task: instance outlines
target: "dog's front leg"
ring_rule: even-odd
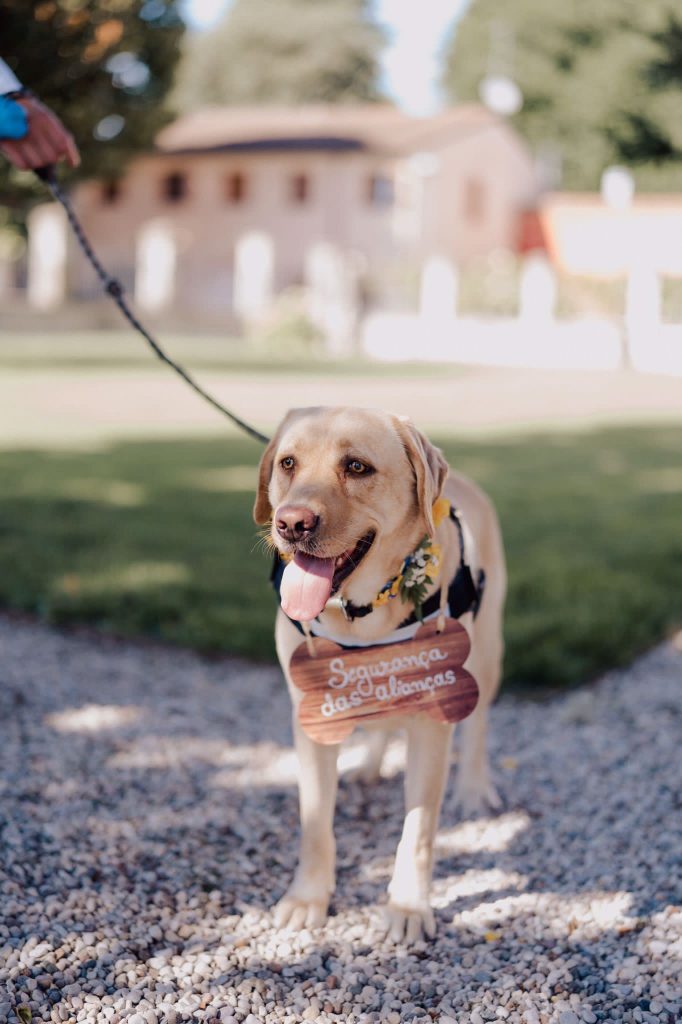
[[[405,782],[406,815],[401,839],[397,850],[394,871],[389,887],[389,901],[386,910],[386,925],[391,939],[398,942],[405,938],[409,943],[418,940],[422,934],[432,938],[435,933],[435,922],[430,902],[430,893],[433,862],[433,847],[448,768],[452,725],[436,722],[423,714],[408,724],[408,746]]]
[[[333,831],[333,821],[336,797],[338,745],[323,745],[313,742],[303,731],[294,712],[293,728],[295,745],[299,762],[299,794],[301,829],[299,860],[292,884],[276,907],[275,922],[278,927],[288,925],[293,928],[317,927],[323,924],[326,918],[329,900],[335,884],[335,843]]]

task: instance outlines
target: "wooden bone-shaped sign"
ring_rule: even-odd
[[[434,719],[444,722],[456,722],[468,716],[475,709],[479,693],[475,679],[462,667],[470,652],[470,641],[467,632],[457,620],[447,619],[443,630],[438,633],[435,621],[421,626],[411,640],[362,648],[344,648],[331,641],[317,637],[300,644],[291,656],[290,671],[294,683],[304,694],[297,713],[302,727],[314,741],[324,744],[338,743],[349,735],[357,725],[398,714],[427,712]]]

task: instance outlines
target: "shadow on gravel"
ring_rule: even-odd
[[[0,620],[3,657],[1,697],[3,870],[0,945],[10,999],[0,1014],[13,1021],[16,1006],[29,1004],[35,1017],[67,1020],[90,1006],[112,1023],[153,1009],[163,1020],[209,1020],[236,998],[240,1019],[270,1001],[297,1014],[395,1012],[407,1020],[462,1013],[489,1005],[538,1006],[549,1021],[564,1006],[590,1007],[604,1017],[615,1006],[624,1020],[671,986],[676,966],[671,955],[664,966],[657,944],[675,900],[678,877],[672,827],[680,797],[665,743],[677,720],[679,693],[652,689],[635,735],[631,718],[640,708],[636,694],[621,693],[622,713],[610,714],[617,688],[599,688],[588,713],[570,699],[541,706],[503,700],[495,711],[491,749],[510,809],[497,818],[459,824],[449,788],[444,807],[434,888],[439,928],[437,940],[406,952],[381,944],[374,905],[382,902],[401,825],[402,787],[399,773],[369,788],[342,782],[337,812],[338,886],[328,929],[297,936],[272,930],[265,912],[286,888],[295,863],[298,814],[287,696],[278,672],[230,662],[206,662],[184,653],[67,638],[33,627]],[[668,994],[656,1019],[673,1023]]]

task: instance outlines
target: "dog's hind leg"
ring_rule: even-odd
[[[487,747],[488,713],[490,704],[498,689],[501,673],[503,647],[500,631],[491,635],[489,630],[486,647],[479,646],[478,652],[475,641],[473,653],[467,665],[479,684],[480,692],[480,701],[474,712],[458,726],[459,748],[458,769],[455,793],[455,805],[464,818],[490,810],[495,811],[502,807],[502,803],[491,777]]]
[[[372,784],[378,781],[381,776],[381,766],[390,735],[388,729],[376,728],[367,730],[362,738],[362,749],[360,762],[347,773],[346,778],[350,781]]]
[[[303,731],[294,712],[293,724],[294,740],[299,762],[299,795],[301,830],[299,861],[292,884],[275,909],[275,922],[278,927],[289,926],[293,928],[318,927],[326,920],[329,900],[335,884],[335,842],[333,832],[333,821],[336,797],[338,745],[323,745],[313,742]]]
[[[423,714],[408,723],[408,745],[405,784],[406,815],[401,839],[398,847],[392,879],[389,886],[389,900],[386,910],[386,926],[391,940],[415,942],[424,934],[431,938],[435,933],[435,922],[430,902],[430,892],[433,862],[433,847],[449,763],[449,753],[452,725],[434,721]]]
[[[489,810],[495,811],[500,809],[502,802],[490,774],[487,746],[488,705],[481,704],[461,726],[462,731],[460,744],[458,770],[454,801],[456,807],[463,817],[467,818]]]

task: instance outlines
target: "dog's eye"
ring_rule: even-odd
[[[354,475],[361,475],[367,473],[370,467],[359,460],[353,459],[348,462],[347,466],[347,470]]]
[[[293,457],[288,456],[281,459],[280,465],[284,470],[289,471],[293,469],[295,465],[295,461]]]

